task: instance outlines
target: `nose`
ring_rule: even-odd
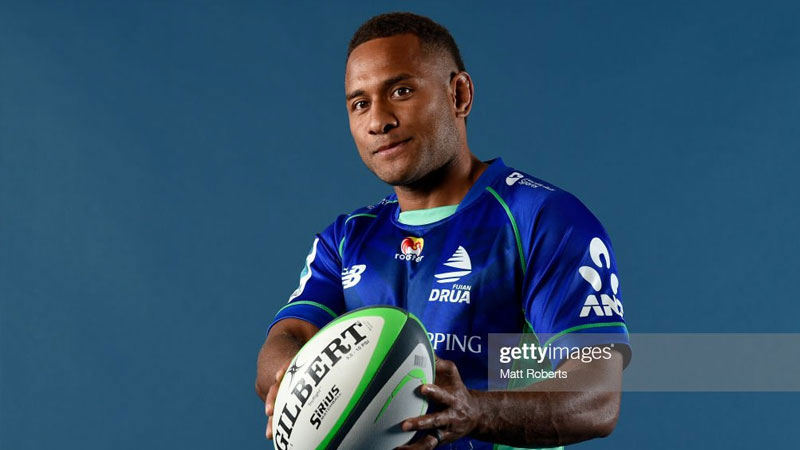
[[[369,123],[369,133],[373,135],[384,134],[397,127],[399,124],[397,117],[385,102],[376,102],[371,105],[369,113],[370,114]]]

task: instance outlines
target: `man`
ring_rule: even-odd
[[[315,238],[298,286],[286,306],[278,312],[259,355],[256,387],[271,417],[278,384],[290,359],[321,327],[338,315],[359,307],[386,303],[404,308],[418,316],[426,326],[438,358],[435,384],[421,386],[421,391],[433,404],[432,413],[404,421],[405,430],[422,430],[425,434],[402,450],[432,449],[438,446],[461,449],[507,448],[492,443],[518,447],[553,447],[608,435],[616,425],[620,400],[621,372],[629,357],[627,332],[622,315],[614,258],[607,235],[595,217],[571,194],[510,168],[498,159],[485,163],[474,157],[467,144],[466,119],[472,107],[474,86],[452,37],[444,28],[426,18],[405,12],[375,16],[358,29],[350,42],[345,77],[345,94],[351,132],[364,164],[383,181],[393,186],[394,193],[376,204],[342,216]],[[554,335],[553,342],[605,349],[610,357],[585,362],[567,358],[549,360],[551,367],[565,372],[568,378],[540,381],[534,388],[487,392],[487,337],[489,333],[526,333],[530,336]],[[272,423],[268,423],[267,436],[272,437]]]

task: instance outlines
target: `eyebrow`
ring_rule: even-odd
[[[386,80],[382,82],[382,87],[385,88],[404,80],[415,78],[415,76],[405,73],[403,73],[396,76]],[[365,94],[365,91],[360,89],[350,93],[346,95],[346,100],[348,101],[352,99]]]

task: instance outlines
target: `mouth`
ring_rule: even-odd
[[[388,154],[400,149],[407,143],[413,139],[408,137],[407,139],[393,142],[380,147],[373,151],[373,155],[380,154]]]

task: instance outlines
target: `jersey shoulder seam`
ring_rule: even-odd
[[[344,243],[347,237],[346,224],[354,219],[362,217],[365,218],[377,218],[378,214],[385,210],[388,207],[398,202],[394,194],[392,194],[382,199],[379,203],[360,208],[345,216],[341,230],[342,234],[338,243],[338,254],[340,258],[343,258]]]
[[[398,202],[393,193],[375,204],[362,207],[355,210],[348,214],[346,214],[345,223],[350,220],[357,217],[374,217],[389,205],[395,204]]]

